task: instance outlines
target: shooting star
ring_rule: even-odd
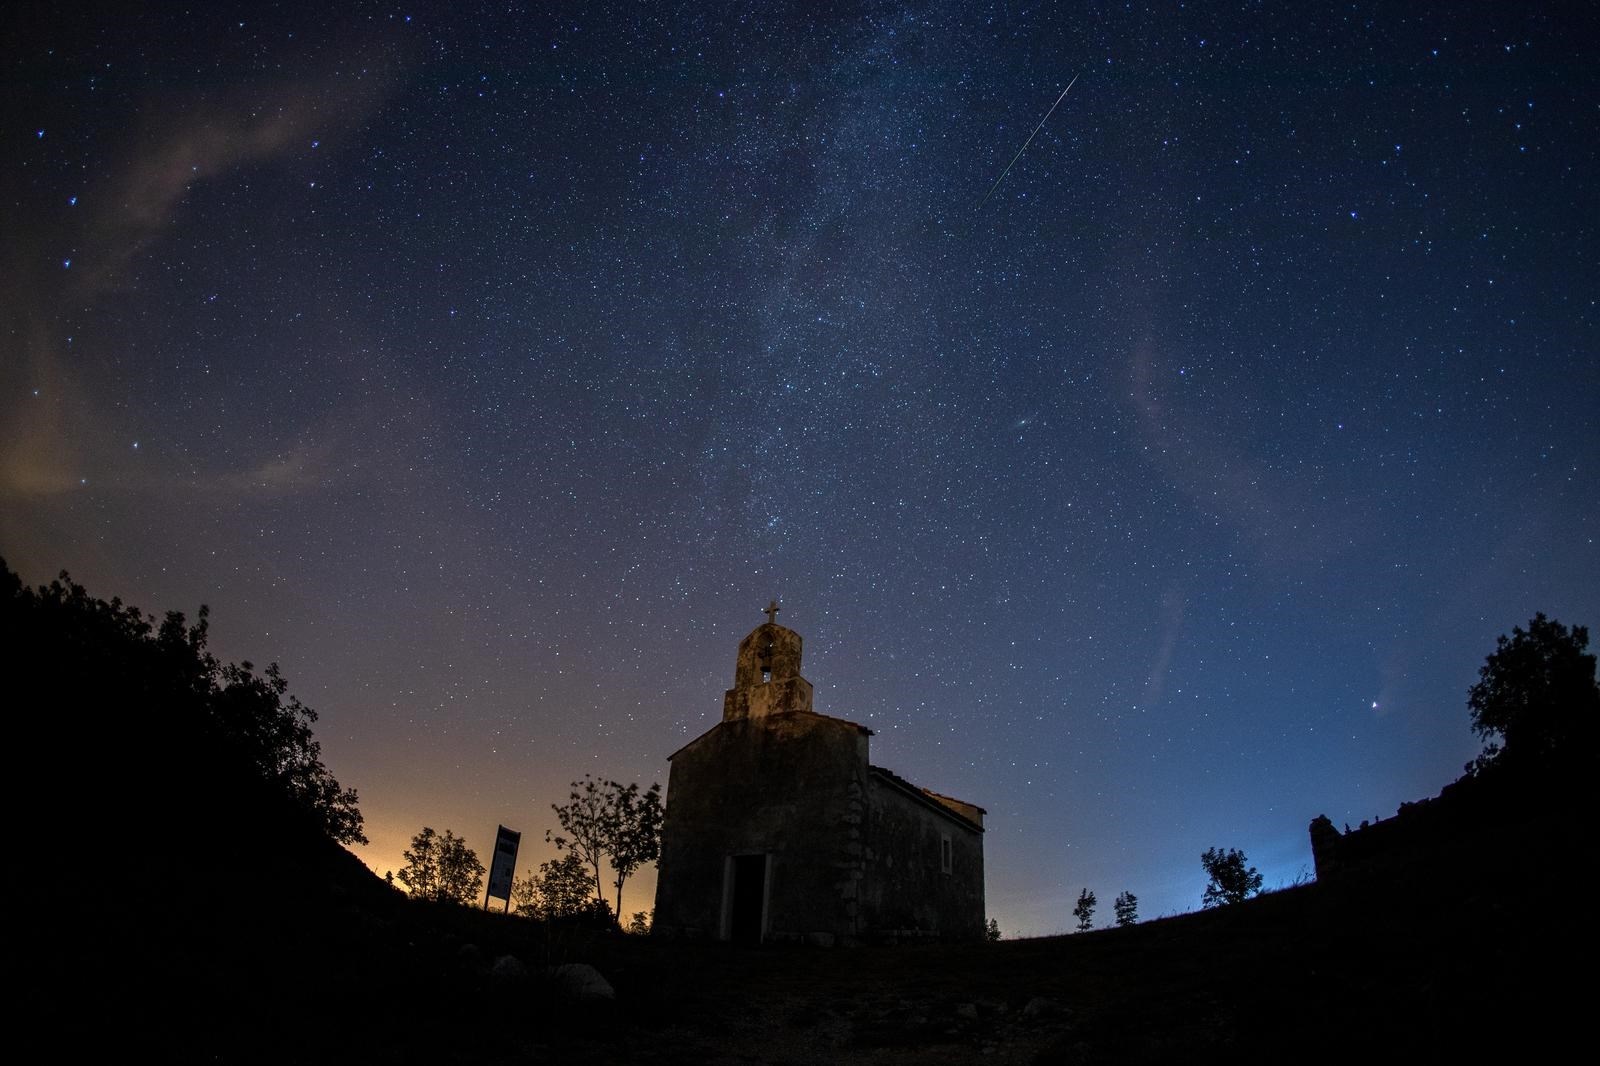
[[[983,199],[975,210],[981,211],[1005,177],[1065,97],[1079,76],[1075,74],[1069,83],[1026,140],[990,188]]]

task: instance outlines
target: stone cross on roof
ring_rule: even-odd
[[[775,617],[780,608],[775,599],[769,602],[769,606],[763,610],[768,615],[768,624],[775,624]]]

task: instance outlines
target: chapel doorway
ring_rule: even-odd
[[[738,944],[759,945],[763,940],[767,883],[767,856],[763,854],[734,856],[731,863],[732,883],[730,889],[729,938]]]

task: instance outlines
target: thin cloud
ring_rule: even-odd
[[[153,479],[125,461],[105,436],[116,421],[112,404],[89,389],[60,326],[66,307],[77,313],[123,283],[133,260],[157,246],[180,213],[183,200],[199,182],[227,180],[241,169],[308,152],[313,139],[335,145],[372,116],[398,85],[399,62],[363,64],[357,59],[344,67],[362,74],[332,74],[145,100],[117,164],[85,200],[94,212],[77,233],[70,270],[25,240],[6,250],[7,276],[0,280],[0,300],[14,345],[9,366],[0,367],[6,394],[0,398],[0,499],[41,498],[110,485],[137,490],[169,486],[174,479]],[[297,447],[235,474],[191,478],[192,485],[272,492],[300,491],[325,482],[334,460],[323,448]]]
[[[88,245],[99,252],[83,257],[89,266],[80,276],[91,290],[114,284],[131,259],[161,235],[190,189],[199,182],[218,180],[244,167],[308,150],[313,139],[332,138],[361,126],[389,96],[396,79],[374,76],[365,78],[324,77],[235,90],[220,101],[188,100],[170,102],[144,123],[124,166],[109,184],[97,225]]]
[[[1164,697],[1166,681],[1182,632],[1185,609],[1185,598],[1178,587],[1170,587],[1163,593],[1161,605],[1162,639],[1147,677],[1142,705],[1148,709],[1159,704]]]
[[[1136,345],[1130,358],[1131,397],[1136,415],[1136,424],[1150,460],[1184,495],[1246,536],[1269,564],[1284,565],[1324,558],[1350,540],[1351,520],[1315,505],[1287,479],[1234,444],[1217,421],[1169,402],[1157,382],[1158,365],[1148,343]]]

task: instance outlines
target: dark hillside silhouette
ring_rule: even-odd
[[[192,627],[179,612],[168,612],[159,625],[132,606],[93,598],[64,573],[48,586],[29,589],[0,561],[0,635],[8,665],[7,678],[20,696],[21,728],[41,741],[60,740],[62,748],[37,750],[65,773],[57,799],[68,804],[116,788],[121,801],[158,801],[196,810],[264,806],[317,829],[338,843],[365,842],[355,791],[341,788],[322,763],[311,725],[317,715],[290,695],[275,663],[258,675],[250,662],[223,665],[207,652],[208,610],[202,606]]]
[[[96,1005],[97,1020],[137,1047],[140,1032],[174,1029],[203,1040],[207,1018],[231,1018],[233,1008],[261,1000],[261,988],[287,982],[311,993],[330,966],[328,924],[341,906],[383,906],[392,893],[339,843],[363,840],[356,792],[342,788],[325,769],[311,732],[312,712],[291,697],[275,666],[257,674],[249,664],[222,665],[206,652],[207,612],[192,626],[174,612],[158,623],[118,600],[97,600],[67,578],[30,590],[0,561],[0,670],[13,756],[12,809],[29,864],[15,880],[32,967],[23,1013],[42,1023],[54,1018],[80,1038],[98,1029],[76,1019],[97,975],[117,974],[118,992]]]
[[[1504,861],[1515,852],[1532,860],[1562,850],[1564,835],[1583,835],[1576,821],[1593,805],[1594,772],[1600,757],[1594,742],[1600,730],[1600,690],[1596,678],[1596,656],[1587,653],[1587,627],[1567,627],[1538,612],[1527,627],[1499,637],[1467,695],[1472,730],[1487,742],[1485,751],[1467,767],[1462,778],[1444,788],[1438,797],[1402,804],[1394,816],[1340,832],[1326,816],[1317,816],[1309,828],[1319,882],[1357,876],[1409,879],[1424,875],[1470,879],[1476,866]]]

